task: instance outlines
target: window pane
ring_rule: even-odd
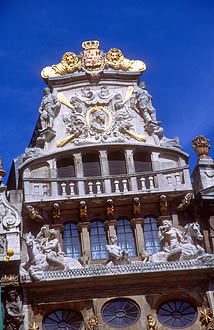
[[[136,256],[136,248],[134,234],[130,221],[126,218],[122,218],[118,219],[117,227],[117,231],[118,245],[123,249],[128,250],[128,251],[129,256]]]
[[[83,172],[85,177],[87,177],[100,176],[101,174],[100,167],[99,156],[96,154],[87,154],[82,157],[83,167]]]
[[[117,152],[110,152],[108,155],[109,169],[110,175],[125,174],[126,174],[126,167],[124,153],[116,151]]]
[[[80,257],[81,257],[81,247],[80,238],[78,230],[77,225],[73,223],[66,223],[64,226],[63,241],[64,251],[67,256],[72,258],[77,259]]]
[[[144,235],[145,245],[147,250],[151,255],[160,251],[160,243],[158,237],[158,224],[157,219],[156,219],[153,217],[146,217],[144,220]]]
[[[60,178],[70,177],[74,177],[75,175],[74,166],[74,162],[72,157],[70,158],[64,158],[57,160],[57,176]]]
[[[152,171],[151,159],[150,155],[144,152],[135,152],[133,158],[134,158],[134,162],[135,168],[136,173],[150,171]]]
[[[106,248],[107,242],[107,238],[103,222],[99,220],[91,222],[90,237],[91,249],[92,259],[106,259],[107,257]]]

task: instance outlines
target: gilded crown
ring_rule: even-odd
[[[98,48],[99,46],[99,41],[93,40],[95,41],[86,41],[82,43],[82,48],[85,49]]]

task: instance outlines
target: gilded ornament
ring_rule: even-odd
[[[201,323],[205,323],[207,325],[214,320],[212,318],[212,313],[210,309],[208,308],[203,311],[201,311],[200,315],[200,319]]]
[[[114,206],[113,201],[112,199],[108,199],[106,202],[106,209],[107,217],[112,217],[113,219],[114,215]]]
[[[71,109],[73,109],[73,107],[69,102],[66,97],[62,92],[61,92],[57,94],[57,99],[58,97],[59,102]]]
[[[146,142],[146,137],[145,136],[137,135],[136,133],[129,131],[131,130],[124,129],[124,130],[127,134],[135,139],[140,142]]]
[[[94,107],[87,112],[86,117],[86,122],[89,128],[98,132],[103,132],[107,131],[111,127],[112,121],[112,117],[109,111],[103,107],[94,105]],[[105,117],[103,113],[104,112],[107,116],[108,120],[108,124],[106,126],[105,123]],[[92,115],[92,118],[90,118],[90,115]]]
[[[193,137],[192,143],[193,141],[193,145],[192,147],[195,151],[199,159],[210,159],[209,154],[210,145],[207,143],[209,143],[209,139],[208,139],[202,135],[199,136],[194,138]]]
[[[106,63],[111,67],[116,70],[131,71],[140,71],[142,72],[146,70],[146,66],[144,62],[137,60],[130,60],[125,58],[120,50],[116,48],[113,48],[109,50],[106,57]]]
[[[122,103],[124,104],[130,99],[132,95],[134,90],[134,86],[128,86],[127,92],[125,98]]]
[[[156,320],[154,318],[151,314],[148,314],[147,317],[148,326],[147,329],[150,330],[158,330],[158,328],[156,324]]]
[[[2,159],[0,156],[0,184],[2,182],[1,178],[3,178],[6,174],[6,173],[2,168]]]
[[[64,75],[70,73],[72,73],[77,70],[77,69],[79,65],[79,60],[76,54],[72,52],[66,52],[63,56],[61,62],[55,65],[49,66],[44,68],[41,73],[42,78],[46,79],[50,77],[55,77]]]
[[[94,330],[99,328],[97,328],[98,324],[98,320],[97,317],[93,316],[95,317],[91,317],[88,321],[88,323],[90,327],[90,329],[94,329]]]
[[[74,139],[75,135],[76,134],[71,134],[73,135],[70,135],[63,139],[57,142],[56,145],[58,148],[61,147],[62,147],[66,144]]]
[[[82,66],[86,69],[94,72],[92,73],[96,75],[96,70],[100,70],[104,65],[105,63],[105,59],[102,53],[100,52],[99,47],[99,41],[95,41],[86,41],[82,43],[83,51]]]
[[[165,195],[161,195],[160,198],[160,211],[162,212],[166,212],[168,208],[168,206],[167,197]]]
[[[29,330],[39,330],[39,326],[37,326],[35,322],[34,322],[30,325]]]

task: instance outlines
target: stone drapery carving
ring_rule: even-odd
[[[7,294],[6,292],[5,307],[5,330],[24,330],[24,325],[23,320],[24,322],[24,317],[22,309],[22,302],[19,294],[16,288],[12,288],[8,289]]]
[[[197,259],[204,255],[205,253],[204,249],[198,243],[203,240],[203,236],[200,232],[200,227],[198,223],[194,222],[186,225],[182,231],[172,226],[171,220],[163,220],[162,224],[159,228],[159,237],[162,247],[162,251],[154,254],[151,257],[151,262],[160,262],[177,261],[184,260]]]
[[[105,246],[107,247],[106,248],[108,253],[108,257],[106,261],[103,263],[107,266],[105,267],[110,267],[114,265],[118,265],[127,264],[131,263],[131,262],[128,257],[128,251],[121,249],[117,244],[117,237],[115,236],[111,236],[110,239],[110,244]]]
[[[40,119],[42,130],[43,130],[47,128],[53,128],[53,125],[54,119],[56,115],[56,111],[58,111],[59,110],[61,105],[56,96],[54,96],[51,92],[49,88],[44,88],[44,96],[41,103],[39,110],[40,115]]]
[[[29,258],[28,262],[22,263],[20,271],[22,278],[25,278],[28,273],[32,281],[41,281],[44,277],[44,272],[51,270],[58,270],[56,269],[67,270],[77,268],[82,268],[81,264],[76,260],[65,256],[64,252],[61,251],[61,249],[58,238],[56,236],[56,229],[47,229],[46,227],[42,227],[40,231],[35,238],[31,233],[27,233],[23,235],[27,247],[28,257]]]

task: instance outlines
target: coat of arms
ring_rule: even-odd
[[[103,66],[105,61],[104,57],[101,53],[99,49],[99,41],[86,41],[82,43],[83,51],[83,57],[82,61],[83,61],[82,65],[87,69],[91,71],[93,71],[101,69]]]

